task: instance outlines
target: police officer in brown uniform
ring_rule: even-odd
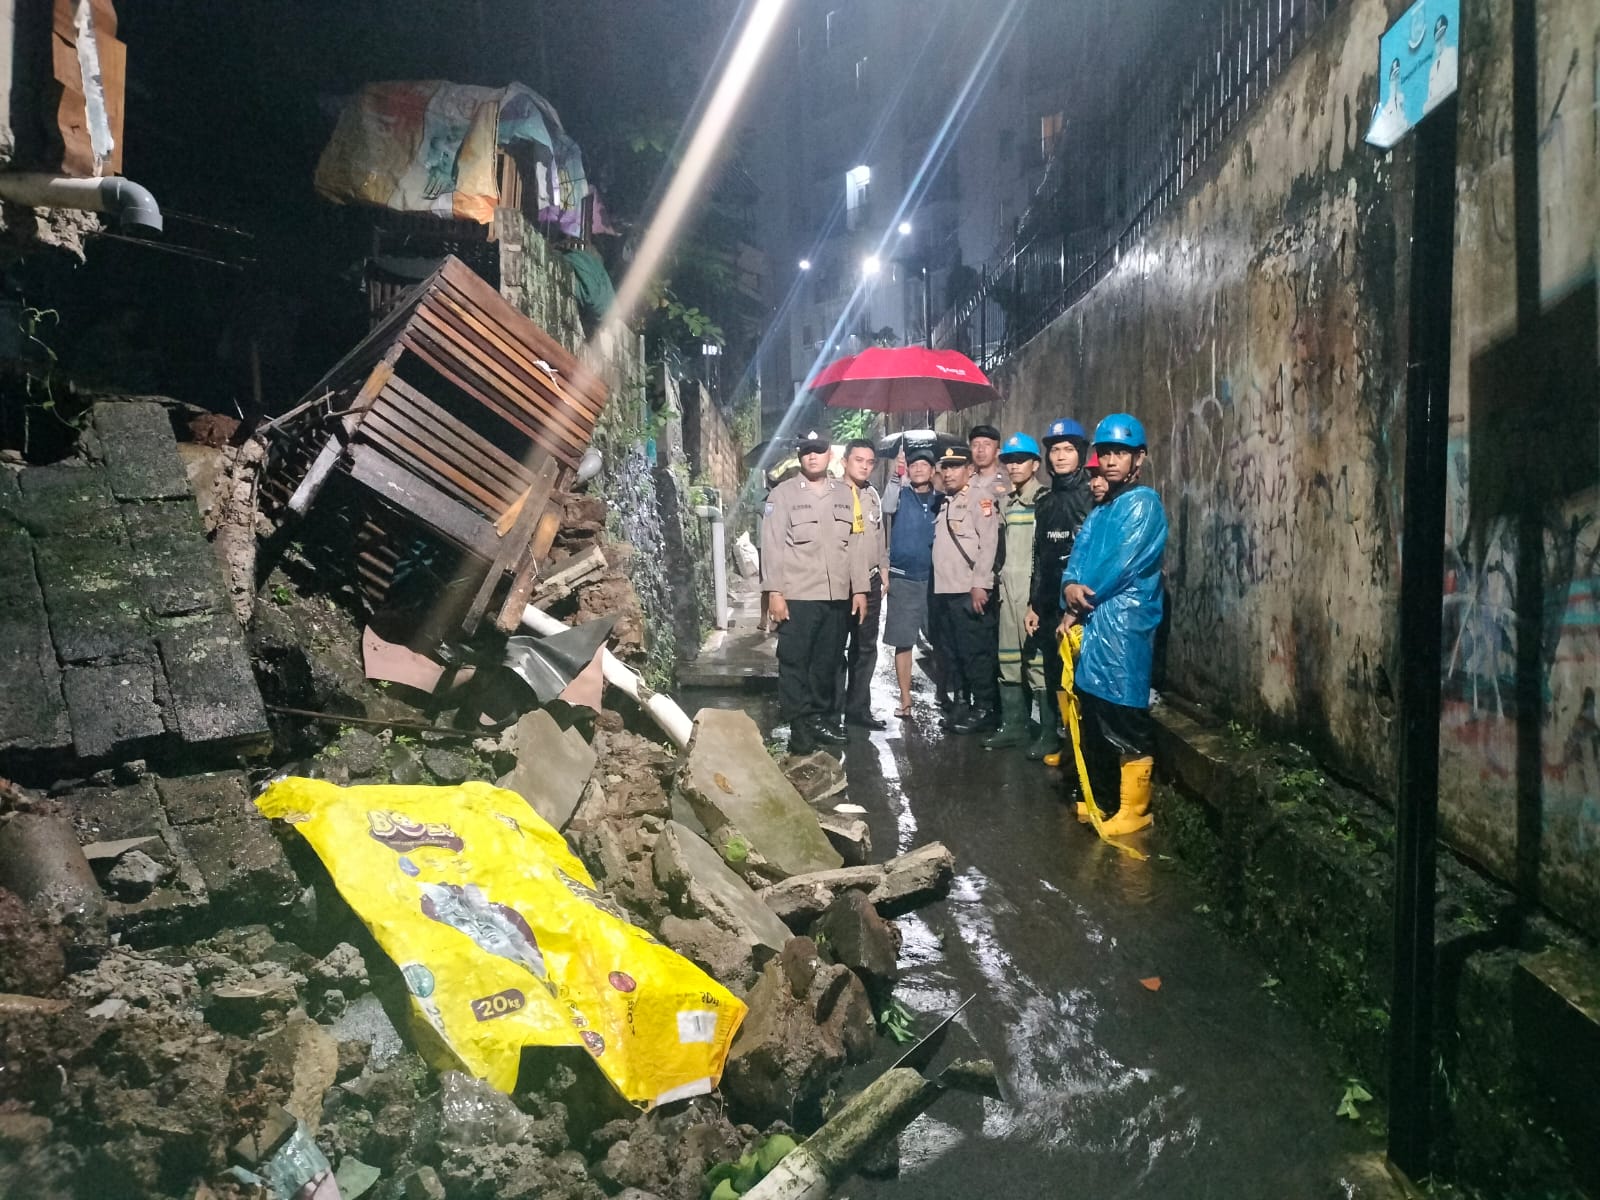
[[[971,455],[965,447],[951,447],[939,462],[947,500],[936,522],[933,548],[934,604],[941,611],[938,623],[956,703],[947,727],[958,733],[988,732],[998,727],[998,606],[992,602],[995,585],[994,565],[999,539],[1001,507],[990,491],[980,491],[972,482]]]
[[[799,440],[800,473],[777,485],[768,496],[762,522],[761,585],[769,594],[769,614],[778,631],[779,698],[782,711],[791,724],[789,752],[802,755],[816,750],[819,743],[844,744],[844,731],[832,723],[837,675],[843,659],[849,620],[866,615],[866,559],[859,549],[854,496],[849,485],[826,474],[831,447],[826,437],[813,430]]]
[[[1002,439],[999,429],[990,425],[980,424],[973,427],[969,435],[969,446],[972,462],[971,486],[976,494],[990,496],[1001,509],[1011,496],[1013,485],[999,457]]]

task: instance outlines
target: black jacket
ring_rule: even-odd
[[[1035,509],[1034,568],[1030,590],[1030,605],[1037,614],[1059,613],[1062,608],[1062,576],[1077,532],[1094,504],[1088,484],[1089,474],[1081,468],[1068,474],[1053,476],[1050,490],[1040,495]]]

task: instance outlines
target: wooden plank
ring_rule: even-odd
[[[521,618],[538,579],[538,566],[548,555],[560,528],[561,510],[552,504],[543,514],[526,555],[514,578],[506,599],[494,623],[496,628],[503,633],[514,633],[520,625]]]
[[[298,516],[304,516],[327,480],[341,452],[340,438],[336,435],[330,435],[317,455],[307,473],[288,501],[288,509]]]
[[[374,447],[358,443],[350,446],[351,477],[374,492],[404,515],[427,526],[463,549],[487,561],[493,561],[499,550],[499,540],[488,522],[426,482],[388,460]]]
[[[462,629],[464,636],[471,637],[476,631],[502,576],[520,561],[549,504],[549,499],[560,470],[554,459],[544,456],[538,467],[528,493],[521,500],[521,511],[509,534],[502,538],[500,550],[491,564],[463,619]]]
[[[475,508],[492,521],[510,501],[498,496],[456,465],[441,458],[427,443],[391,420],[393,410],[372,411],[363,424],[359,435],[363,442],[380,448],[401,467],[431,481],[454,500]]]

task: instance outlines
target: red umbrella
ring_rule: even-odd
[[[960,352],[909,346],[897,348],[874,347],[827,365],[813,380],[808,390],[830,407],[860,409],[884,413],[960,411],[999,399],[996,390],[974,362]]]

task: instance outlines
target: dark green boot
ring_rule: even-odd
[[[1059,732],[1061,722],[1057,694],[1054,690],[1046,688],[1037,693],[1040,709],[1039,731],[1026,750],[1026,757],[1032,761],[1040,761],[1047,755],[1060,749],[1061,741]]]
[[[1002,684],[1000,688],[1001,710],[1001,726],[979,743],[986,749],[996,749],[1022,746],[1027,740],[1027,725],[1028,693],[1021,685]]]

